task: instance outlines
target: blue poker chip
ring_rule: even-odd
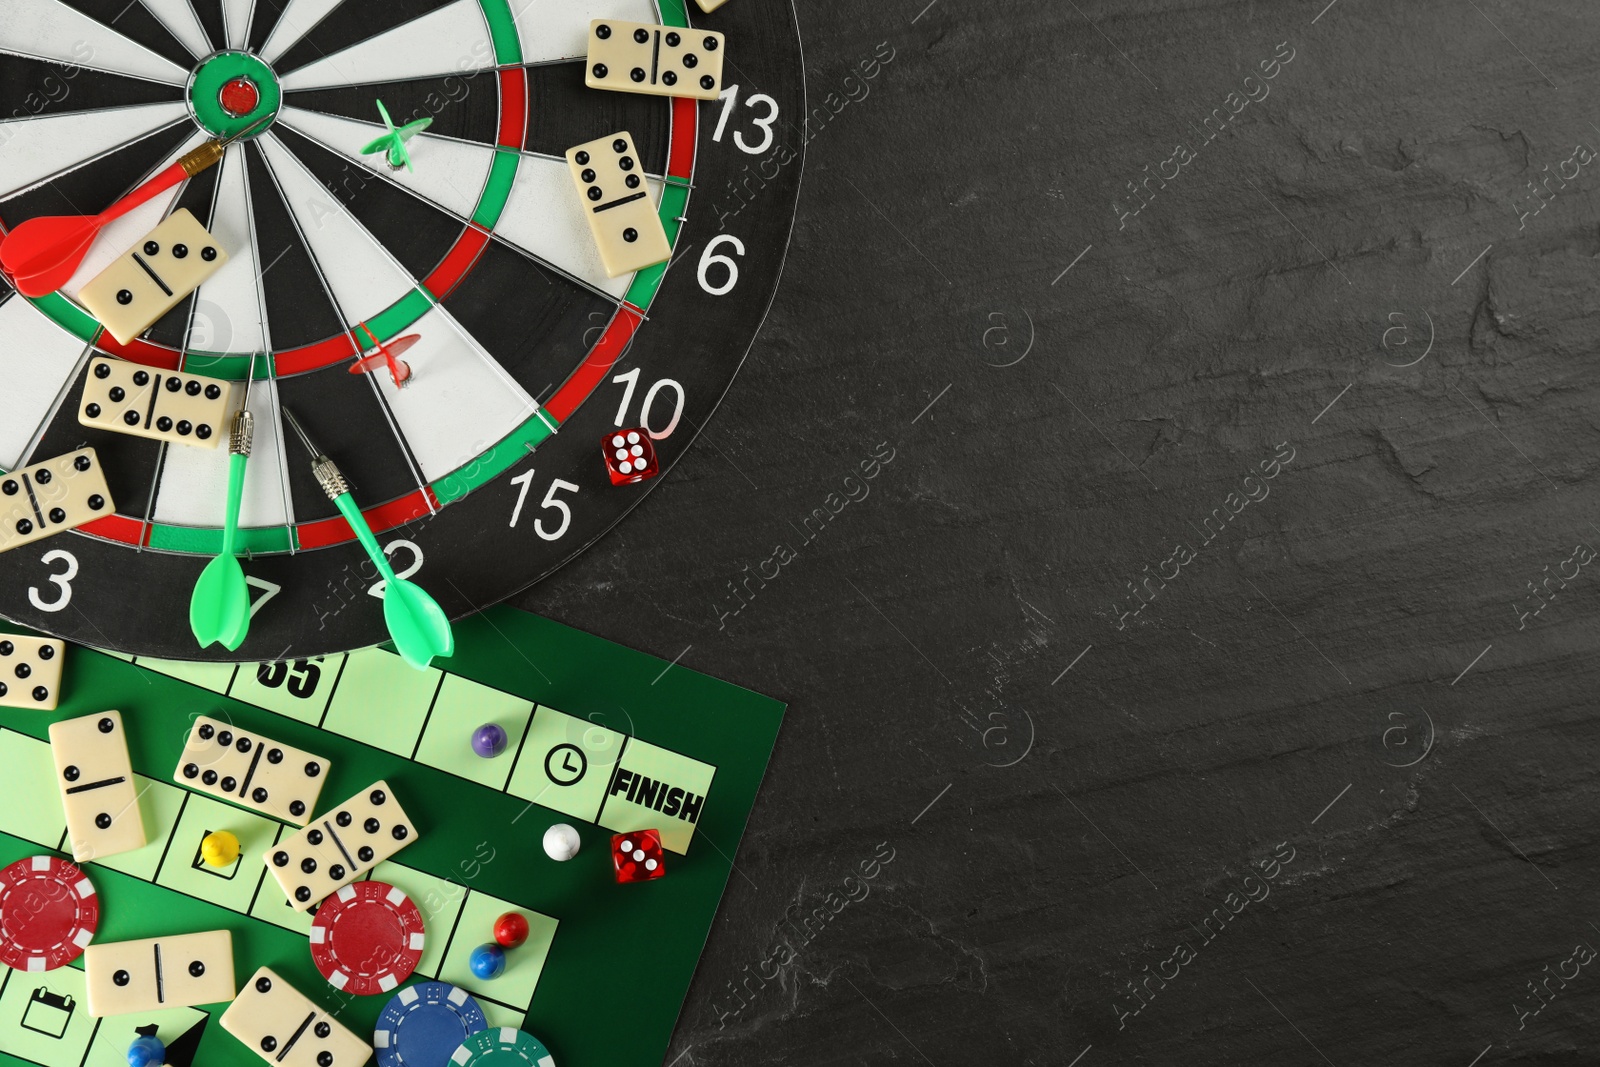
[[[374,1035],[374,1044],[378,1067],[445,1067],[451,1056],[466,1039],[487,1028],[487,1020],[478,1002],[461,988],[445,982],[424,982],[404,987],[391,998],[380,1015]]]
[[[479,1032],[467,1038],[447,1061],[450,1067],[554,1067],[554,1060],[549,1051],[539,1039],[523,1031],[507,1028],[497,1028]]]

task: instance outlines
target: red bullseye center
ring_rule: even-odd
[[[242,76],[230,80],[223,85],[219,93],[219,101],[223,109],[232,116],[237,117],[248,114],[256,109],[260,102],[260,92],[257,86],[251,79]]]

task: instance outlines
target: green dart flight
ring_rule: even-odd
[[[229,441],[230,465],[222,550],[203,570],[193,590],[190,607],[191,630],[202,649],[219,642],[229,651],[236,651],[247,637],[251,617],[249,592],[245,576],[235,554],[245,475],[253,440],[253,418],[248,407],[254,375],[253,356],[244,401],[234,418]]]
[[[284,407],[283,415],[311,455],[313,472],[322,488],[350,525],[385,582],[383,597],[385,620],[396,649],[408,664],[420,670],[427,667],[433,658],[453,656],[454,640],[448,618],[434,599],[414,583],[398,578],[350,492],[347,483],[336,465],[317,447],[292,413]]]
[[[372,141],[361,150],[362,155],[385,152],[388,165],[395,170],[404,169],[415,172],[405,143],[415,134],[428,128],[433,121],[430,115],[396,128],[381,99],[376,102],[387,131],[384,135]]]

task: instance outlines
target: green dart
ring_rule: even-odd
[[[361,150],[362,154],[371,154],[382,151],[391,169],[414,171],[405,142],[418,132],[428,128],[432,122],[432,117],[425,117],[397,128],[380,98],[377,106],[386,128],[386,133],[368,144]]]
[[[407,663],[418,669],[425,669],[433,658],[453,656],[454,638],[448,619],[435,600],[417,585],[396,576],[386,556],[350,493],[348,484],[335,464],[311,440],[291,411],[284,407],[283,414],[311,455],[313,472],[322,488],[351,526],[385,583],[383,600],[385,620],[396,648]]]
[[[228,494],[221,552],[204,568],[193,590],[190,608],[191,630],[202,648],[218,642],[231,652],[237,650],[246,638],[250,621],[250,598],[245,576],[235,554],[235,550],[246,470],[253,440],[253,418],[248,408],[250,390],[253,385],[254,361],[253,356],[244,401],[234,418],[229,441],[230,462]]]

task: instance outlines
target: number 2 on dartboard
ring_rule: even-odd
[[[396,577],[400,579],[409,579],[423,567],[424,557],[422,549],[411,540],[397,539],[384,546],[384,553],[392,562],[397,551],[409,551],[412,555],[412,562],[402,567],[396,566]],[[381,579],[368,590],[368,594],[381,600],[384,596],[386,581]]]

